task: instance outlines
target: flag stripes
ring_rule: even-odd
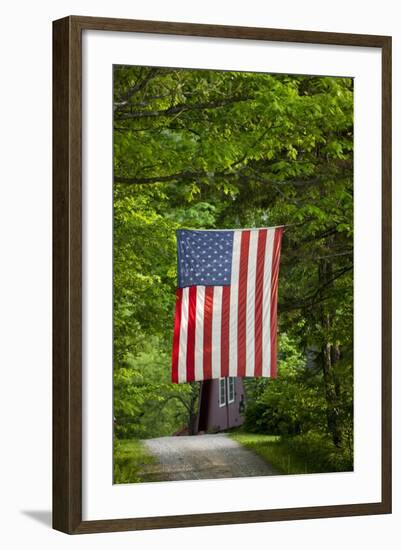
[[[196,311],[195,344],[195,380],[200,380],[204,379],[203,358],[204,360],[204,325],[203,321],[204,317],[205,301],[205,287],[200,285],[197,289],[197,306]]]
[[[182,297],[183,289],[179,288],[176,292],[175,322],[174,323],[173,349],[172,356],[172,383],[178,383],[178,373],[179,351],[179,347],[181,324],[182,302]]]
[[[186,378],[189,382],[195,379],[194,371],[195,363],[195,333],[197,292],[197,286],[189,287],[188,320],[187,350],[186,363]]]
[[[265,229],[233,230],[231,281],[229,285],[219,286],[206,286],[198,285],[177,289],[176,300],[172,358],[172,382],[179,383],[231,376],[268,376],[275,377],[277,372],[277,355],[276,350],[278,279],[282,227]]]
[[[230,339],[231,345],[229,351],[229,375],[232,377],[237,375],[237,325],[238,303],[238,290],[239,270],[241,246],[241,231],[235,231],[233,238],[232,265],[232,276],[230,288]]]
[[[255,288],[255,319],[254,323],[255,337],[255,370],[254,375],[257,377],[262,376],[263,355],[262,344],[263,332],[262,334],[263,318],[263,288],[265,263],[267,230],[264,229],[259,231],[258,238],[257,259]]]
[[[263,359],[262,376],[267,377],[271,375],[271,328],[270,330],[271,322],[271,288],[272,266],[272,262],[274,242],[274,232],[268,232],[266,240],[265,258],[266,260],[264,273],[263,292],[263,307],[262,320],[264,329],[262,336],[262,355]]]
[[[230,344],[230,294],[231,290],[230,286],[224,286],[222,292],[222,307],[221,330],[221,377],[228,377],[229,375]]]
[[[237,331],[237,376],[245,376],[246,354],[246,323],[247,301],[248,264],[249,249],[250,231],[244,231],[241,235],[241,245],[238,289],[238,308]]]
[[[271,293],[270,302],[271,306],[270,315],[270,330],[271,334],[270,338],[271,344],[271,369],[270,376],[275,378],[277,374],[277,347],[276,343],[277,337],[277,312],[278,290],[278,283],[279,265],[281,241],[282,231],[276,231],[274,237],[271,283]]]

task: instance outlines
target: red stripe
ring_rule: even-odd
[[[180,287],[176,292],[175,318],[174,325],[173,345],[172,356],[172,383],[178,383],[178,371],[179,349],[179,344],[181,323],[182,307],[182,290]]]
[[[212,327],[214,286],[205,286],[204,313],[204,324],[203,347],[203,380],[212,379]]]
[[[262,376],[262,361],[263,339],[263,290],[265,255],[267,232],[266,228],[261,230],[259,229],[257,251],[255,287],[255,365],[254,376]]]
[[[282,228],[275,229],[272,262],[271,287],[271,306],[270,315],[271,361],[271,365],[270,376],[275,379],[277,375],[277,312],[278,290],[279,260],[280,262],[280,249],[282,233]]]
[[[245,376],[246,370],[246,318],[247,296],[248,261],[250,238],[250,231],[242,231],[241,236],[240,258],[239,273],[238,306],[237,347],[238,345],[237,360],[237,377]]]
[[[230,286],[223,286],[222,297],[222,305],[221,328],[221,377],[229,377],[229,342],[230,320]]]
[[[196,307],[197,287],[193,286],[189,288],[188,322],[187,344],[186,365],[186,382],[192,382],[195,378],[195,339],[196,317]]]

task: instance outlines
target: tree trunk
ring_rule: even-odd
[[[333,369],[340,357],[340,349],[337,343],[331,342],[331,314],[325,310],[324,302],[322,302],[321,308],[321,315],[322,331],[324,336],[321,351],[321,361],[325,390],[327,427],[335,446],[341,446],[342,439],[338,405],[340,393],[340,384],[334,373]],[[325,258],[319,262],[319,283],[322,286],[332,279],[332,270],[331,265]]]
[[[338,360],[339,356],[336,350],[337,347],[330,343],[326,343],[323,347],[322,354],[322,366],[325,389],[327,426],[333,442],[338,448],[341,444],[342,440],[341,433],[341,429],[339,419],[338,401],[339,397],[340,385],[333,372],[333,367]]]

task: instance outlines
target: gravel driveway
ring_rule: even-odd
[[[151,453],[158,461],[156,476],[157,480],[180,480],[225,478],[273,475],[277,473],[273,468],[262,459],[233,440],[225,434],[206,434],[208,435],[164,437],[145,440],[143,442]]]

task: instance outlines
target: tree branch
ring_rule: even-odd
[[[282,303],[277,306],[280,312],[293,310],[298,309],[310,308],[324,301],[330,297],[321,294],[323,290],[332,284],[336,280],[345,274],[353,269],[353,264],[341,270],[337,271],[333,277],[323,285],[318,288],[313,294],[305,298],[303,301],[290,303]],[[316,298],[320,293],[320,298],[316,300]]]
[[[185,408],[186,408],[188,413],[191,413],[191,408],[189,404],[185,402],[185,400],[179,395],[174,394],[167,397],[163,403],[162,407],[164,407],[167,403],[168,401],[172,399],[176,399],[180,401]]]
[[[179,104],[168,108],[168,109],[152,111],[136,111],[115,116],[115,120],[125,120],[139,118],[150,117],[169,116],[183,113],[188,111],[210,109],[224,107],[231,104],[248,100],[253,99],[252,97],[239,96],[230,98],[195,104]]]
[[[152,68],[144,79],[137,83],[131,88],[122,96],[118,102],[115,102],[115,111],[119,111],[123,107],[128,104],[130,98],[138,92],[142,90],[148,83],[152,79],[159,74],[159,68]]]

